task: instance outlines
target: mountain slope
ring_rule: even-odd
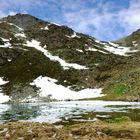
[[[134,48],[140,48],[140,29],[137,30],[128,36],[118,40],[114,41],[116,43],[120,45],[133,47]]]
[[[57,89],[58,95],[63,96],[62,92],[66,92],[65,99],[72,99],[71,94],[80,94],[80,96],[75,97],[74,99],[82,98],[80,92],[84,95],[82,97],[86,98],[99,97],[101,92],[105,93],[107,96],[103,97],[105,98],[114,99],[135,100],[131,94],[132,91],[129,89],[124,90],[126,94],[119,95],[113,92],[116,85],[121,84],[123,90],[124,84],[128,85],[127,80],[132,79],[131,74],[135,73],[139,73],[140,64],[139,61],[139,47],[135,48],[131,47],[123,47],[113,43],[107,42],[99,41],[93,37],[79,33],[77,33],[68,27],[58,25],[41,20],[30,15],[24,14],[18,14],[14,16],[9,16],[0,20],[0,76],[3,81],[9,81],[6,83],[1,85],[1,94],[8,95],[11,101],[16,102],[29,101],[33,99],[40,99],[47,100],[54,99],[52,91],[47,90],[43,91],[45,89],[51,89],[48,87],[56,84]],[[139,82],[139,79],[136,74],[136,78],[133,79]],[[137,95],[138,94],[136,89],[135,97],[139,100]],[[37,86],[36,81],[36,80],[40,79],[39,83]],[[130,98],[126,98],[130,93]],[[43,92],[46,95],[41,96]],[[47,79],[45,83],[43,79]],[[135,87],[139,89],[138,85]],[[67,96],[69,94],[71,95]]]

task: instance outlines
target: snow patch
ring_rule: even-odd
[[[132,43],[135,47],[139,45],[138,44],[137,41],[132,41]]]
[[[41,28],[41,30],[49,30],[48,26],[43,27],[45,28]]]
[[[96,52],[97,51],[102,53],[107,54],[107,53],[98,49],[93,48],[89,47],[89,48],[85,50],[89,51],[93,51]]]
[[[98,63],[96,63],[93,65],[97,66],[100,64]]]
[[[53,22],[50,23],[53,24],[57,26],[62,26],[60,24]]]
[[[1,89],[0,92],[0,103],[4,103],[9,101],[10,99],[10,97],[6,95],[5,96],[2,92],[1,94]]]
[[[133,44],[137,43],[137,41],[132,41]]]
[[[22,50],[25,51],[30,51],[27,49],[25,49],[21,47],[19,48],[17,48]],[[17,43],[16,45],[18,45]],[[20,45],[20,44],[19,43],[19,45]]]
[[[94,41],[104,46],[102,48],[111,53],[122,56],[129,56],[130,54],[128,53],[133,53],[139,51],[137,50],[131,50],[131,48],[129,47],[120,46],[117,44],[110,42],[103,42],[96,40]],[[94,48],[89,48],[89,50],[94,51],[98,51],[100,50],[92,49]],[[101,48],[101,46],[93,44],[96,46],[100,48]],[[102,51],[99,52],[105,53],[108,54],[106,52]]]
[[[35,40],[30,40],[32,41],[27,41],[27,44],[25,44],[26,46],[35,48],[36,49],[44,53],[44,55],[50,59],[50,60],[54,61],[58,61],[63,68],[66,69],[72,68],[77,69],[88,69],[86,67],[78,64],[72,63],[68,63],[63,60],[57,56],[53,56],[52,54],[48,52],[49,51],[40,46],[40,42],[39,42]],[[45,47],[46,49],[46,46]]]
[[[75,50],[82,53],[83,53],[83,50],[77,49]]]
[[[19,33],[15,34],[15,37],[21,37],[26,38],[26,35],[22,32],[23,33]]]
[[[7,39],[0,37],[4,42],[8,42],[10,40],[8,39]]]
[[[71,34],[71,38],[76,38],[74,37],[80,38],[80,35],[79,37],[75,31],[72,36]]]
[[[101,94],[102,92],[102,88],[89,89],[85,89],[80,91],[73,91],[68,88],[61,85],[56,84],[57,80],[55,79],[54,79],[47,77],[43,77],[41,76],[39,77],[33,81],[34,82],[30,84],[32,85],[36,85],[39,89],[40,88],[39,92],[39,96],[42,97],[48,97],[50,94],[50,96],[52,99],[63,100],[68,100],[66,99],[75,100],[87,98],[92,98],[104,96],[105,95]]]
[[[0,85],[3,85],[9,82],[10,81],[4,81],[2,76],[1,78],[0,76]]]
[[[119,45],[111,42],[108,42],[109,44],[115,47],[119,47]]]
[[[8,102],[10,99],[10,97],[6,95],[5,96],[2,92],[2,89],[0,87],[0,103]],[[10,81],[4,81],[2,77],[0,77],[0,86],[5,84],[9,82]]]
[[[11,44],[9,42],[5,42],[4,45],[0,45],[0,47],[5,48],[12,48]]]
[[[133,53],[139,51],[137,50],[131,50],[131,48],[129,47],[123,47],[113,43],[110,42],[108,43],[112,46],[106,45],[105,44],[104,49],[114,54],[120,55],[123,56],[129,56],[128,53]]]
[[[101,43],[99,40],[95,39],[96,44],[97,43]]]
[[[65,35],[66,37],[71,38],[71,36]]]
[[[24,31],[25,30],[20,27],[12,23],[8,22],[5,22],[8,24],[15,27],[20,31],[21,31],[23,32],[15,34],[15,37],[20,37],[18,36],[23,37],[25,38],[26,36],[23,31]]]
[[[78,36],[76,32],[72,32],[74,33],[70,36],[68,35],[64,35],[69,38],[73,38],[78,37],[76,38],[80,38],[82,37]]]
[[[13,59],[8,59],[8,62],[11,62],[12,60]]]

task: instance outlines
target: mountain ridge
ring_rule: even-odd
[[[50,86],[56,84],[59,90],[63,85],[63,89],[67,88],[68,90],[77,91],[75,94],[83,90],[90,89],[103,89],[99,93],[103,93],[105,96],[101,97],[101,98],[113,100],[139,100],[139,96],[138,92],[139,86],[137,74],[139,76],[139,47],[132,47],[128,46],[126,47],[120,46],[111,42],[98,41],[96,38],[76,32],[70,28],[66,26],[62,26],[47,22],[26,14],[18,14],[14,16],[9,16],[0,20],[0,67],[0,76],[4,80],[9,82],[1,85],[2,94],[3,93],[9,96],[11,102],[18,102],[29,101],[34,98],[34,99],[49,100],[53,99],[50,91],[47,91],[46,96],[39,97],[42,89],[42,85],[39,86],[31,83],[35,83],[35,82],[40,76],[42,77],[41,82],[46,77],[50,78],[48,84],[46,84],[46,89],[50,84]],[[129,83],[133,79],[137,83]],[[95,90],[93,90],[93,97],[97,93],[94,93]],[[132,94],[133,90],[137,93]],[[58,94],[61,94],[61,90],[60,90]],[[137,72],[134,76],[132,75]]]

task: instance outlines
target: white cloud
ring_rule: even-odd
[[[68,24],[75,29],[80,32],[85,32],[83,33],[91,34],[97,37],[98,38],[104,38],[104,36],[105,34],[111,37],[115,34],[113,33],[112,35],[112,30],[111,32],[110,27],[111,23],[112,25],[111,27],[113,31],[115,27],[114,28],[115,24],[113,23],[117,20],[113,20],[114,14],[110,13],[109,12],[105,10],[105,12],[100,12],[98,11],[99,7],[98,7],[94,9],[83,8],[85,9],[78,10],[75,12],[65,12],[64,15],[65,20],[67,23]]]
[[[0,18],[2,18],[8,15],[14,15],[18,13],[14,11],[4,12],[0,11]]]
[[[17,14],[17,12],[11,11],[9,11],[9,15],[13,15]]]
[[[140,1],[138,0],[132,0],[134,1],[130,1],[130,3],[129,8],[123,10],[118,13],[118,19],[119,21],[125,29],[126,34],[127,33],[130,33],[138,29],[139,27],[140,29]]]
[[[35,0],[29,0],[25,1],[21,0],[11,0],[13,1],[9,0],[0,0],[0,18],[4,17],[8,15],[15,15],[15,14],[20,12],[21,13],[27,13],[27,11],[31,8],[35,6],[41,6],[42,2],[41,0],[33,1]]]
[[[116,12],[113,8],[115,9],[118,5],[114,5],[113,3],[108,2],[104,3],[103,1],[99,1],[99,3],[97,3],[96,7],[92,8],[86,7],[88,6],[83,6],[80,10],[74,6],[75,9],[72,11],[65,11],[64,14],[64,18],[66,23],[76,30],[80,32],[84,32],[85,33],[90,34],[100,39],[108,39],[106,40],[113,39],[117,39],[124,36],[129,34],[134,31],[140,28],[140,14],[139,16],[140,10],[140,1],[138,0],[130,0],[129,5],[127,8],[122,8],[118,11]]]

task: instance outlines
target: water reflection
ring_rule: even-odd
[[[72,101],[68,102],[64,101],[66,102],[61,102],[41,103],[27,103],[6,105],[0,104],[0,122],[15,121],[22,120],[33,121],[54,123],[59,122],[63,123],[64,122],[88,121],[94,121],[96,117],[97,118],[102,120],[104,119],[117,117],[122,116],[129,116],[132,120],[136,121],[140,121],[140,102],[131,103],[129,102],[119,102],[99,101]]]
[[[30,104],[11,104],[13,105],[8,105],[7,104],[8,108],[9,109],[1,111],[0,114],[0,120],[2,121],[6,121],[4,122],[9,121],[25,120],[28,120],[32,118],[36,118],[37,116],[41,115],[40,108],[39,110],[39,105],[33,106],[28,105]]]

